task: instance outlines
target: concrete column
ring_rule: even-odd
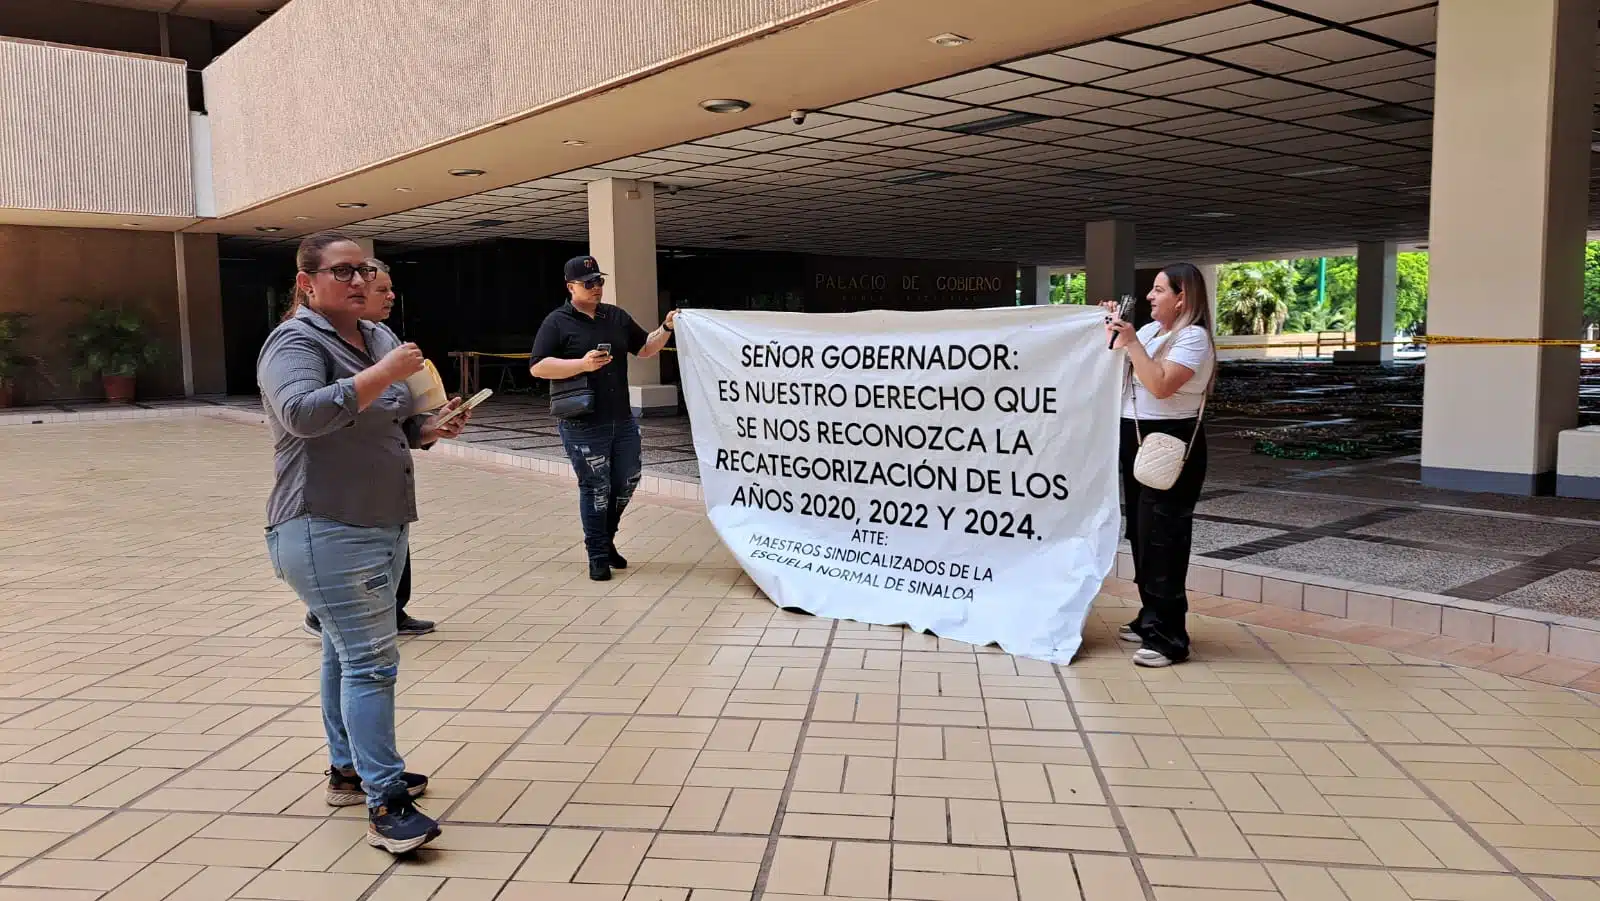
[[[226,394],[226,370],[219,266],[218,235],[173,233],[176,265],[175,277],[178,303],[182,373],[185,396]]]
[[[1581,328],[1582,266],[1588,203],[1596,0],[1441,0],[1438,13],[1431,214],[1429,334],[1502,338],[1574,338]],[[1429,348],[1423,422],[1422,481],[1436,487],[1521,494],[1548,493],[1553,487],[1558,434],[1577,422],[1579,359],[1576,347],[1439,346]]]
[[[1050,280],[1052,272],[1047,266],[1021,266],[1019,286],[1021,293],[1021,301],[1023,305],[1048,305],[1050,301],[1051,287]]]
[[[376,257],[376,248],[374,239],[368,238],[358,238],[354,240],[368,258]]]
[[[1217,326],[1218,294],[1218,279],[1220,266],[1214,263],[1197,265],[1200,272],[1206,288],[1209,306],[1209,322],[1214,334]]]
[[[1086,301],[1090,304],[1118,300],[1124,294],[1136,294],[1135,229],[1132,222],[1109,220],[1088,223],[1086,229]]]
[[[603,178],[588,184],[589,250],[608,274],[604,301],[620,305],[643,329],[652,330],[661,323],[658,295],[654,187],[653,182]],[[677,387],[661,383],[659,359],[634,359],[629,361],[630,399],[637,415],[676,414],[678,406]]]
[[[1392,241],[1382,242],[1360,242],[1357,247],[1357,266],[1355,341],[1359,344],[1366,342],[1390,342],[1394,341],[1397,276],[1397,244]],[[1335,363],[1372,364],[1392,364],[1395,347],[1387,343],[1380,346],[1360,346],[1348,351],[1336,351],[1333,356]]]

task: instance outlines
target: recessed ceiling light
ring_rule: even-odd
[[[485,170],[473,168],[457,168],[449,170],[449,174],[456,177],[477,177],[486,174]]]
[[[725,99],[712,99],[701,101],[699,106],[709,112],[723,114],[743,112],[751,107],[747,101],[736,99]]]
[[[314,218],[310,216],[300,215],[293,217],[297,220],[304,221],[308,221]]]
[[[337,204],[338,208],[349,209],[358,209],[367,207],[367,204],[363,202],[342,202]]]
[[[1345,111],[1341,114],[1377,124],[1386,125],[1422,121],[1431,118],[1430,113],[1400,104],[1383,103],[1367,107]]]
[[[1360,167],[1353,165],[1334,165],[1287,172],[1286,175],[1299,177],[1337,174],[1356,170]]]
[[[413,189],[409,187],[396,187],[394,190],[401,193],[408,193],[413,191]]]
[[[125,222],[122,224],[126,227],[134,228],[138,228],[142,227],[142,224],[137,222]]]
[[[273,233],[282,231],[281,227],[271,226],[258,226],[255,230],[259,232],[268,233]]]
[[[944,33],[928,38],[929,41],[939,47],[948,48],[958,47],[971,42],[971,39],[961,35],[952,33]]]
[[[1045,120],[1047,117],[1042,115],[1022,112],[1011,112],[985,118],[975,121],[953,125],[944,126],[944,130],[954,131],[970,134],[983,134],[1002,129],[1026,125]]]
[[[932,171],[915,171],[886,179],[889,183],[904,184],[910,184],[947,178],[955,173]]]
[[[568,139],[563,141],[563,145],[577,147],[586,146],[587,142],[580,139]]]

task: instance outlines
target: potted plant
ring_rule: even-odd
[[[0,409],[11,407],[15,401],[15,389],[18,378],[25,369],[42,365],[38,356],[22,352],[20,346],[29,324],[30,314],[18,312],[0,312]]]
[[[127,309],[99,306],[90,310],[83,320],[68,333],[68,343],[73,357],[73,374],[81,384],[100,377],[106,398],[113,403],[130,403],[135,396],[137,375],[140,369],[158,361],[161,356],[160,348],[146,331],[139,314]]]

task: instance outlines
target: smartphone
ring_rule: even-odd
[[[601,352],[607,355],[611,355],[611,343],[601,343],[597,345],[597,349]]]
[[[473,409],[489,398],[493,393],[492,389],[484,388],[458,407],[442,417],[435,423],[435,427],[448,422],[463,412]]]
[[[1131,322],[1136,312],[1137,303],[1135,299],[1132,295],[1123,295],[1120,299],[1117,316],[1120,320]]]
[[[1136,299],[1131,295],[1122,295],[1114,318],[1131,323],[1136,311]],[[1108,343],[1108,348],[1114,346],[1116,338],[1114,334]]]

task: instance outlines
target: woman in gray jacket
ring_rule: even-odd
[[[431,842],[440,832],[436,822],[416,809],[415,798],[426,790],[427,777],[405,772],[395,739],[395,687],[397,672],[395,590],[406,557],[409,524],[417,519],[411,451],[459,434],[468,413],[441,425],[438,419],[461,404],[457,397],[435,415],[414,415],[414,403],[404,379],[424,367],[419,348],[362,319],[377,270],[354,239],[328,231],[307,237],[298,248],[294,314],[270,333],[258,359],[258,377],[274,442],[276,479],[268,502],[267,545],[276,575],[291,586],[323,625],[322,710],[331,761],[327,798],[331,805],[368,804],[368,843],[399,855]]]

